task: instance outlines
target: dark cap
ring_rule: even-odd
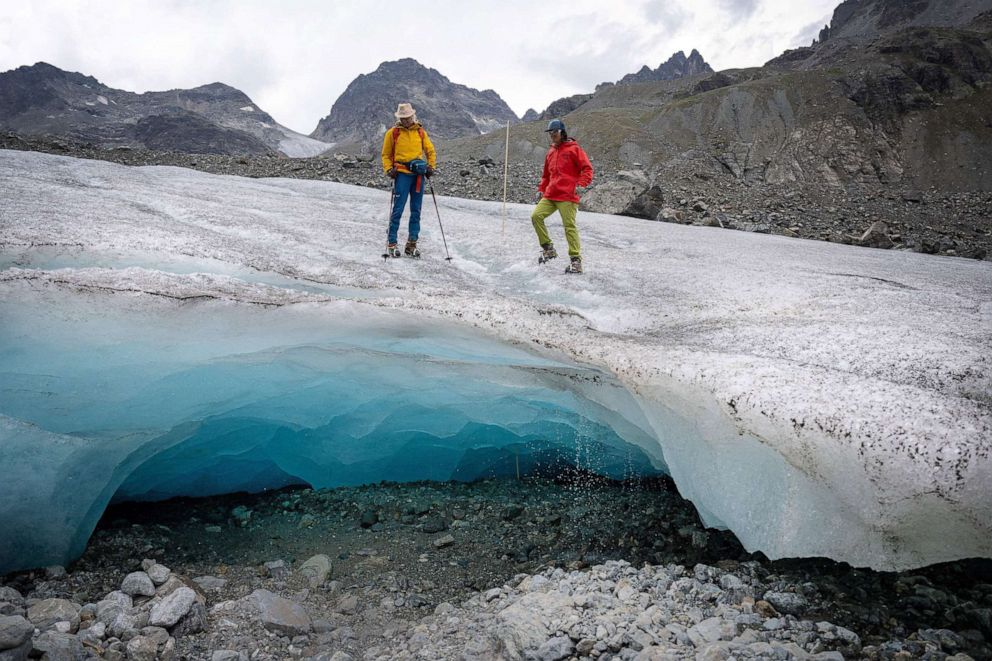
[[[561,131],[565,131],[565,124],[559,119],[554,119],[549,122],[547,128],[544,132]]]

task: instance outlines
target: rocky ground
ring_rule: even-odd
[[[651,220],[718,227],[858,245],[978,259],[992,259],[992,191],[952,192],[890,188],[841,190],[816,181],[793,185],[743,184],[738,178],[713,170],[712,163],[687,158],[663,173],[649,173],[635,165],[597,163],[597,179],[583,195],[584,210],[630,215]],[[324,180],[388,189],[389,183],[375,159],[335,153],[312,158],[293,159],[264,156],[226,156],[100,148],[59,139],[23,139],[9,133],[0,137],[0,148],[42,151],[133,165],[175,165],[212,173],[256,177],[284,177]],[[433,183],[437,194],[496,201],[503,200],[503,165],[490,158],[444,160],[444,153]],[[541,166],[532,162],[514,162],[509,166],[507,201],[525,203],[534,202]]]
[[[702,528],[691,505],[679,497],[667,480],[623,484],[573,474],[554,481],[540,480],[394,484],[317,491],[308,489],[116,506],[107,511],[83,556],[67,570],[59,566],[0,578],[0,660],[25,659],[312,659],[340,661],[363,659],[821,659],[992,659],[992,561],[959,562],[901,574],[868,572],[821,560],[774,562],[745,552],[731,534]]]

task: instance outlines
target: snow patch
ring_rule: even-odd
[[[303,158],[316,156],[325,152],[334,147],[334,144],[321,141],[303,135],[281,126],[275,127],[282,132],[285,137],[279,142],[278,150],[290,158]]]
[[[97,101],[102,104],[104,105],[108,105],[108,101],[107,98],[101,95],[97,95]]]
[[[249,105],[250,106],[245,106],[240,108],[240,110],[247,112],[254,112],[255,108],[254,107]]]

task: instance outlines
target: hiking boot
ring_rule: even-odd
[[[417,242],[408,240],[405,246],[404,252],[406,256],[413,257],[420,257],[421,253],[417,247]]]
[[[546,244],[542,244],[542,252],[538,260],[539,264],[545,263],[552,259],[557,258],[557,253],[552,243],[548,243]]]
[[[580,256],[573,256],[569,265],[565,268],[565,273],[575,273],[579,274],[583,273],[582,261]]]
[[[387,243],[386,252],[384,256],[389,257],[400,257],[400,251],[397,243]]]

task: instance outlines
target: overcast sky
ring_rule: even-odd
[[[117,0],[0,0],[0,72],[41,61],[96,77],[105,85],[134,92],[157,91],[223,82],[242,90],[280,123],[308,135],[355,76],[375,70],[381,62],[411,56],[457,83],[479,89],[494,89],[519,116],[532,107],[539,111],[559,97],[592,91],[597,83],[615,80],[646,65],[655,68],[677,51],[696,48],[715,70],[760,65],[786,49],[810,43],[840,0],[600,0],[534,1],[424,0],[410,3],[352,0]]]

